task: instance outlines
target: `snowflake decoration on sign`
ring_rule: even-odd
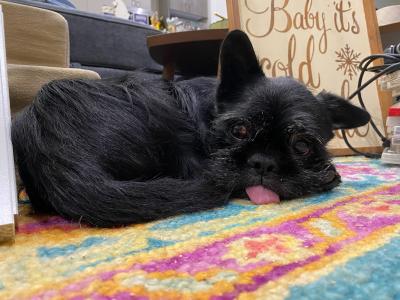
[[[348,75],[350,79],[351,80],[352,80],[354,75],[357,75],[358,67],[360,61],[358,60],[361,54],[362,53],[356,53],[354,50],[350,49],[349,45],[347,43],[345,47],[340,49],[340,51],[335,51],[337,58],[335,61],[339,63],[339,65],[337,69],[337,71],[342,70],[344,71],[344,75]]]

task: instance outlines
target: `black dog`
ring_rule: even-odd
[[[113,226],[147,221],[182,213],[187,213],[223,205],[232,197],[248,196],[254,203],[263,204],[328,190],[338,185],[340,178],[330,160],[324,145],[333,137],[333,128],[352,128],[366,124],[370,118],[368,113],[337,96],[324,92],[315,97],[303,85],[291,78],[266,78],[261,70],[249,39],[241,31],[232,31],[221,46],[221,81],[205,78],[168,82],[139,74],[120,80],[67,80],[55,81],[42,88],[33,104],[16,117],[12,129],[12,138],[20,174],[34,208],[39,211],[54,211],[70,219],[84,221],[97,226]]]

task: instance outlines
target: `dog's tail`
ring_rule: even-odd
[[[45,165],[45,170],[41,170],[41,166],[37,166],[34,174],[27,169],[23,157],[17,156],[19,171],[34,210],[38,212],[55,212],[68,219],[102,227],[112,227],[145,222],[176,215],[195,212],[209,209],[224,205],[229,201],[229,193],[225,188],[216,186],[202,179],[196,180],[185,180],[167,177],[145,181],[126,181],[114,180],[106,176],[98,174],[93,170],[87,170],[85,174],[77,174],[86,170],[69,169],[58,173],[51,172],[50,166]]]
[[[115,180],[91,166],[75,168],[71,164],[67,168],[55,167],[45,158],[28,150],[29,145],[22,145],[14,138],[14,146],[18,168],[34,210],[38,212],[55,212],[68,219],[82,222],[101,227],[112,227],[144,222],[185,213],[191,213],[224,205],[229,199],[229,194],[224,187],[219,187],[203,179],[193,180],[195,179],[186,180],[167,177],[143,181],[125,181]],[[68,162],[60,157],[58,161],[51,161],[56,165],[68,165]]]
[[[219,187],[203,179],[194,179],[186,180],[166,177],[143,181],[125,181],[115,180],[91,168],[86,169],[70,168],[57,172],[52,172],[52,165],[36,163],[33,165],[27,164],[31,158],[26,159],[30,154],[25,152],[16,156],[19,171],[34,210],[40,212],[55,212],[70,220],[82,222],[101,227],[112,227],[145,222],[176,215],[195,212],[213,208],[226,204],[229,200],[229,193],[225,187]],[[54,170],[61,170],[59,167]]]
[[[35,211],[42,212],[56,212],[62,216],[71,220],[80,221],[96,226],[111,227],[144,222],[175,215],[209,209],[220,206],[228,202],[229,194],[225,187],[221,187],[203,178],[186,180],[175,178],[166,177],[140,181],[128,180],[117,180],[108,174],[96,164],[91,163],[89,159],[83,159],[77,160],[76,155],[82,155],[80,151],[67,153],[70,155],[64,155],[62,146],[51,144],[50,131],[42,131],[32,112],[32,108],[28,108],[20,115],[15,118],[12,133],[14,150],[19,172]]]
[[[208,186],[200,181],[186,181],[170,178],[163,178],[142,182],[108,180],[96,183],[82,182],[69,187],[67,182],[52,195],[48,195],[50,203],[59,214],[70,219],[83,221],[96,226],[109,227],[149,221],[169,216],[185,213],[190,213],[223,205],[228,201],[228,194],[223,190]]]

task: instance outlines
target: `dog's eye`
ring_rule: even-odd
[[[250,134],[250,131],[248,127],[244,124],[240,124],[232,127],[232,131],[231,132],[234,137],[238,139],[245,139],[249,138]]]
[[[292,146],[296,153],[300,155],[307,155],[310,153],[311,149],[310,145],[309,144],[306,140],[298,140],[294,142]]]

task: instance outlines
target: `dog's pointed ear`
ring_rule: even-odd
[[[252,45],[247,35],[243,32],[239,30],[235,30],[228,33],[221,46],[220,55],[220,82],[218,94],[222,96],[234,91],[240,84],[252,79],[255,76],[265,76],[262,71]]]
[[[317,99],[324,105],[333,124],[333,129],[350,129],[362,126],[367,124],[370,120],[370,114],[363,109],[353,105],[348,101],[343,98],[333,94],[325,92],[322,92],[317,95]]]

